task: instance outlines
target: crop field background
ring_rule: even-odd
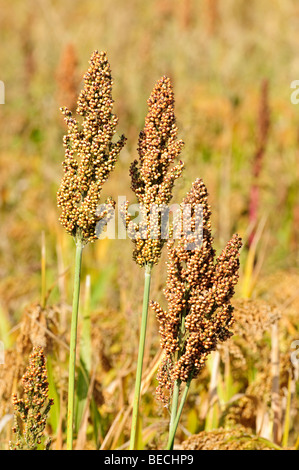
[[[297,0],[187,0],[111,1],[49,0],[4,2],[0,0],[0,79],[5,85],[5,104],[0,105],[0,338],[4,351],[4,363],[0,365],[0,450],[7,450],[13,437],[13,393],[22,394],[22,378],[34,346],[41,346],[46,354],[49,395],[54,401],[44,434],[51,437],[51,449],[63,450],[66,445],[68,358],[73,284],[74,242],[60,224],[56,195],[61,180],[64,151],[62,140],[67,129],[59,108],[64,105],[74,110],[92,50],[106,51],[112,69],[114,110],[118,118],[117,134],[128,137],[114,170],[103,188],[103,198],[124,196],[133,203],[135,194],[130,189],[130,165],[137,155],[138,136],[144,125],[148,98],[157,80],[165,74],[171,79],[175,96],[175,111],[180,138],[185,142],[181,157],[185,164],[183,175],[174,185],[173,202],[180,203],[196,178],[202,178],[208,190],[212,214],[212,229],[216,248],[219,252],[235,232],[244,239],[240,259],[240,277],[233,300],[235,320],[233,336],[212,353],[199,376],[193,380],[175,439],[176,449],[228,449],[299,448],[299,364],[299,214],[299,106],[291,102],[291,83],[299,77],[299,6]],[[143,292],[143,272],[132,258],[133,245],[130,239],[100,239],[84,248],[79,318],[74,447],[78,449],[128,449]],[[139,449],[164,449],[167,438],[169,412],[155,397],[157,371],[161,355],[158,327],[154,311],[150,309],[145,349],[139,429]],[[165,304],[166,252],[164,248],[159,264],[153,268],[150,298]],[[259,190],[256,211],[252,213],[250,200],[255,188]]]

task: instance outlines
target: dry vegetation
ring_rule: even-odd
[[[299,138],[299,108],[290,101],[290,82],[299,78],[298,42],[299,8],[295,0],[274,1],[193,0],[109,1],[39,0],[6,2],[2,0],[0,24],[2,45],[0,49],[1,77],[6,87],[6,104],[0,106],[0,339],[5,345],[5,364],[0,365],[0,449],[8,449],[13,427],[13,394],[22,395],[22,379],[34,347],[42,347],[46,355],[50,398],[54,399],[45,433],[52,438],[51,449],[65,449],[67,392],[74,243],[59,224],[56,194],[61,179],[63,154],[62,138],[66,131],[59,107],[74,108],[87,62],[93,49],[104,50],[108,53],[114,81],[114,108],[119,120],[117,139],[124,133],[127,143],[103,192],[116,200],[120,194],[135,199],[130,187],[129,166],[135,158],[139,131],[144,125],[146,102],[155,82],[164,74],[171,78],[175,91],[179,136],[185,143],[182,153],[185,169],[174,190],[173,202],[180,202],[196,177],[203,178],[208,189],[212,215],[213,236],[218,250],[237,232],[243,237],[240,280],[236,288],[234,336],[211,355],[208,364],[192,383],[174,445],[183,449],[234,449],[299,448],[298,369],[291,361],[292,342],[299,339]],[[75,449],[115,449],[128,448],[143,285],[142,273],[132,258],[132,243],[128,240],[101,240],[85,248],[82,271],[75,423]],[[154,312],[150,310],[142,385],[141,423],[143,431],[139,449],[161,449],[166,446],[169,413],[155,398],[156,378],[161,356],[157,323]],[[151,299],[164,303],[162,292],[166,278],[164,250],[158,266],[153,268]]]

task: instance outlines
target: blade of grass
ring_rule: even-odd
[[[91,405],[91,419],[93,426],[93,432],[96,449],[99,449],[100,445],[103,441],[103,431],[102,418],[98,409],[95,399],[92,396]]]
[[[76,442],[76,446],[75,450],[84,450],[87,438],[87,432],[88,420],[90,413],[90,402],[91,402],[94,385],[96,368],[95,369],[92,375],[89,385],[86,399],[84,403],[85,407],[84,407],[82,419]]]
[[[112,424],[101,445],[100,450],[106,450],[109,448],[113,450],[112,444],[110,442],[112,439],[112,437],[116,432],[121,433],[132,411],[133,403],[131,403],[125,412],[124,417],[120,422],[119,413],[115,418]],[[146,393],[151,383],[153,377],[156,373],[163,356],[162,352],[158,351],[156,355],[143,374],[141,386],[141,390],[140,394],[141,396]],[[129,447],[129,441],[127,444],[123,444],[124,447]],[[124,405],[120,410],[125,410]]]
[[[249,249],[247,256],[243,278],[242,293],[242,297],[247,298],[247,299],[251,297],[254,286],[254,281],[256,281],[255,268],[256,259],[257,251],[258,244],[262,236],[267,219],[268,218],[264,217],[259,224]]]
[[[192,378],[192,374],[186,383],[181,399],[179,406],[178,411],[172,426],[169,433],[169,437],[167,445],[166,450],[171,450],[173,449],[174,441],[175,436],[184,405],[186,401],[187,396],[190,386]]]
[[[111,440],[113,440],[113,436],[116,430],[118,425],[123,422],[123,414],[125,411],[125,407],[124,407],[120,410],[119,410],[117,414],[104,439],[101,446],[100,450],[108,450]],[[129,408],[126,412],[127,416],[129,416],[131,409]]]

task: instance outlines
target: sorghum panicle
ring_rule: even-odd
[[[66,107],[61,109],[68,127],[68,132],[64,139],[65,154],[64,169],[64,175],[57,196],[58,207],[62,209],[60,221],[68,233],[75,237],[79,237],[86,242],[96,240],[96,225],[107,213],[98,213],[98,209],[102,187],[115,165],[118,156],[127,139],[123,136],[116,142],[112,142],[118,121],[117,117],[112,112],[113,105],[112,92],[112,80],[110,66],[105,52],[95,51],[91,56],[89,69],[84,76],[84,87],[79,96],[77,103],[77,114],[82,117],[82,125]]]
[[[234,293],[234,287],[238,281],[239,259],[239,252],[242,243],[239,235],[234,235],[220,255],[215,259],[210,219],[211,211],[207,201],[208,195],[206,187],[201,179],[197,179],[182,204],[190,204],[192,208],[191,219],[195,218],[195,205],[200,204],[202,208],[202,220],[203,234],[199,244],[190,250],[186,249],[187,240],[185,235],[176,241],[172,240],[168,241],[168,254],[166,287],[164,293],[168,303],[168,310],[164,311],[157,302],[150,302],[156,313],[161,337],[161,346],[164,351],[164,359],[161,364],[158,375],[159,385],[157,389],[158,398],[167,403],[169,393],[175,380],[186,382],[197,375],[203,366],[207,357],[216,347],[218,341],[224,341],[231,336],[230,328],[233,322],[231,299]]]
[[[174,111],[174,95],[170,79],[163,76],[156,84],[147,102],[148,106],[148,113],[146,117],[144,129],[139,134],[138,150],[139,160],[135,160],[131,165],[130,171],[131,177],[131,188],[134,192],[142,211],[142,223],[129,226],[130,216],[126,211],[126,222],[130,236],[134,235],[135,248],[133,254],[134,260],[141,266],[148,264],[153,265],[158,262],[165,240],[161,238],[159,228],[154,237],[150,237],[150,213],[152,205],[167,205],[170,201],[175,180],[181,176],[184,162],[180,161],[174,166],[172,165],[178,157],[183,147],[183,141],[177,139],[178,131]]]
[[[47,378],[46,361],[42,347],[34,347],[33,351],[30,357],[29,365],[22,379],[24,394],[23,398],[18,399],[16,394],[13,395],[13,403],[15,411],[14,419],[15,423],[13,430],[16,436],[16,441],[10,444],[11,450],[34,450],[41,441],[42,436],[47,423],[47,419],[50,409],[53,404],[53,400],[48,398],[48,394],[49,388]]]

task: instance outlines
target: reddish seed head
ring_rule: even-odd
[[[150,210],[153,204],[160,205],[167,205],[172,197],[172,190],[176,179],[181,176],[184,164],[181,159],[174,167],[170,167],[178,158],[184,144],[182,140],[177,140],[177,129],[174,111],[174,95],[170,79],[163,76],[156,84],[147,102],[148,106],[148,113],[145,119],[145,125],[139,136],[138,149],[139,159],[134,161],[130,166],[131,188],[135,193],[138,202],[144,209],[145,229],[150,232]],[[165,240],[161,239],[159,228],[156,240],[148,236],[145,240],[140,238],[134,240],[135,246],[133,257],[136,262],[141,266],[158,263]],[[128,226],[130,218],[126,210],[124,217]],[[135,225],[132,230],[132,234],[142,228]]]

